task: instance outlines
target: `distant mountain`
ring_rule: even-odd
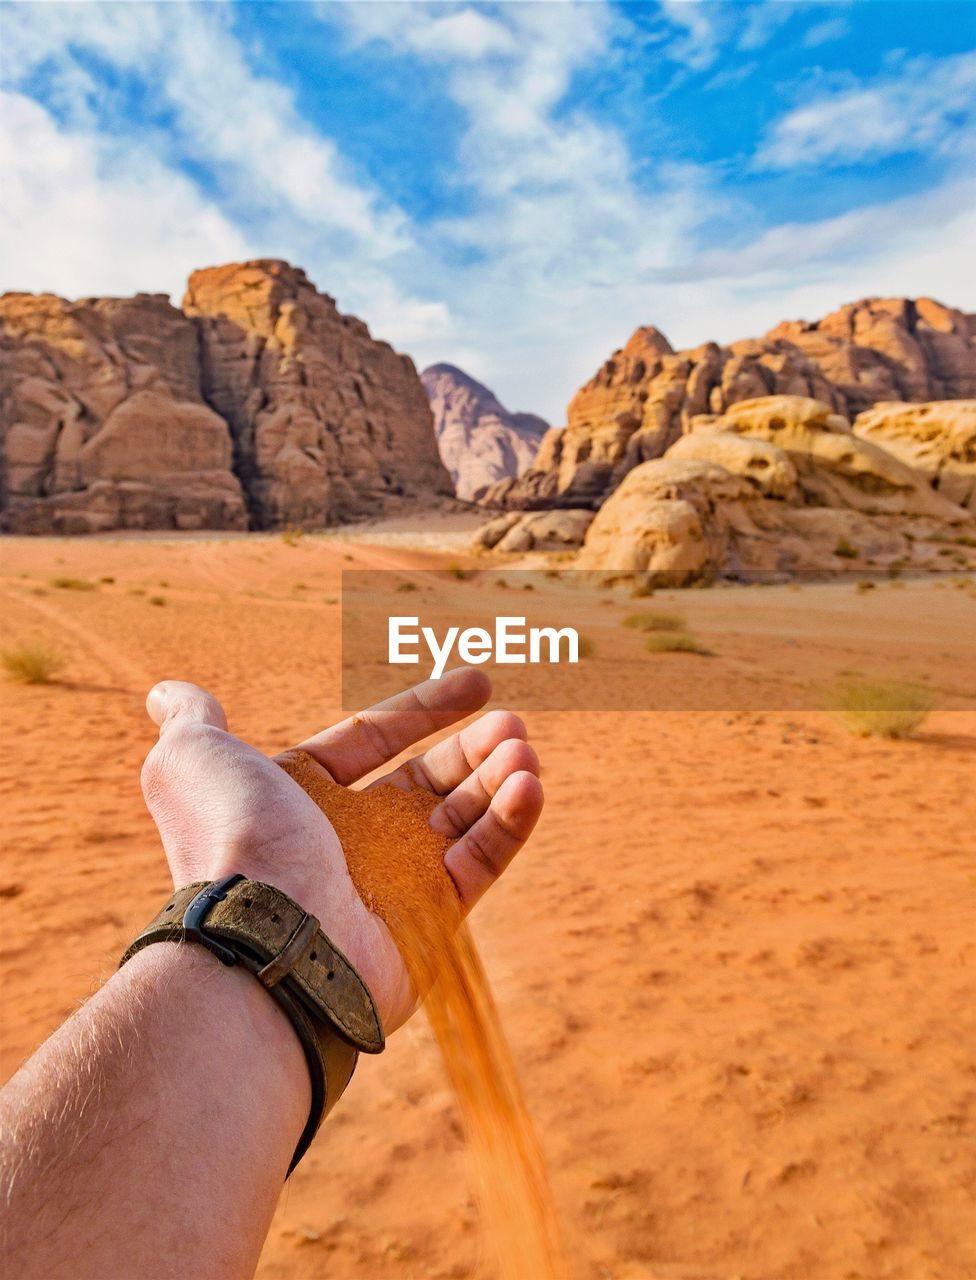
[[[512,413],[504,407],[490,390],[453,365],[440,362],[424,370],[421,379],[430,401],[441,459],[454,481],[457,497],[470,501],[482,490],[498,481],[519,476],[532,465],[539,443],[549,427],[543,419],[528,413]]]

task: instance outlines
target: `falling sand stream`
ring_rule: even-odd
[[[488,1246],[501,1280],[566,1280],[569,1270],[542,1155],[517,1082],[514,1065],[480,959],[467,925],[462,922],[458,896],[443,859],[452,841],[432,831],[428,821],[440,798],[419,787],[406,791],[387,783],[356,792],[336,784],[309,754],[295,750],[278,757],[278,762],[326,813],[341,842],[353,882],[368,908],[383,919],[402,953],[416,989],[428,992],[424,1005],[462,1115],[478,1185]]]

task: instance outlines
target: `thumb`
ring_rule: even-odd
[[[167,680],[157,683],[148,694],[146,704],[149,715],[159,728],[160,738],[176,724],[203,724],[227,731],[227,721],[222,706],[214,696],[196,685],[188,682]]]

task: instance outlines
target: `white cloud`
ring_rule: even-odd
[[[407,4],[399,0],[379,0],[366,4],[346,4],[342,0],[338,3],[323,3],[316,6],[322,18],[342,24],[358,43],[379,40],[421,54],[434,60],[475,60],[495,55],[509,55],[516,52],[511,31],[501,22],[477,8],[462,5],[435,3],[425,0]]]
[[[761,0],[744,8],[742,30],[738,40],[738,47],[743,50],[754,51],[764,47],[775,33],[793,17],[799,6],[790,0],[775,0],[774,4],[766,0]]]
[[[466,127],[459,148],[458,180],[472,192],[470,212],[433,221],[422,232],[421,245],[432,284],[451,301],[454,328],[438,348],[424,341],[414,348],[420,364],[445,359],[464,365],[461,352],[474,349],[482,355],[472,373],[486,377],[512,403],[561,417],[567,377],[573,378],[578,364],[604,351],[616,331],[615,298],[632,278],[690,252],[693,233],[703,216],[717,213],[720,199],[705,192],[705,175],[695,167],[658,166],[659,190],[650,195],[637,185],[630,153],[620,132],[564,105],[576,71],[611,60],[616,17],[601,4],[501,5],[494,20],[508,32],[508,54],[498,38],[482,59],[466,58],[437,67],[444,89],[462,112]],[[441,61],[441,50],[430,34],[443,19],[443,5],[411,5],[409,24],[400,17],[403,7],[351,5],[325,11],[331,20],[343,20],[355,41],[381,41],[396,53],[413,52],[432,64]],[[469,259],[459,276],[447,265],[459,252]],[[456,6],[451,13],[461,18],[470,10]]]
[[[960,306],[976,300],[976,180],[956,180],[927,193],[858,209],[820,222],[787,224],[772,228],[738,250],[717,249],[698,256],[694,262],[659,274],[665,291],[701,300],[717,318],[713,328],[700,328],[693,340],[750,336],[749,316],[768,316],[768,324],[796,313],[797,299],[805,299],[807,315],[868,295],[930,295]]]
[[[46,207],[40,216],[47,242],[61,247],[31,274],[61,292],[152,289],[170,291],[177,300],[192,267],[243,256],[287,257],[305,267],[347,309],[365,316],[377,333],[402,345],[445,334],[451,325],[448,303],[399,287],[390,260],[415,249],[409,221],[378,189],[352,175],[332,140],[316,132],[299,116],[290,90],[251,70],[221,8],[178,4],[80,5],[7,5],[4,47],[4,81],[24,84],[42,66],[57,88],[51,100],[68,122],[63,127],[48,119],[54,155],[66,162],[73,151],[85,176],[58,174],[51,160],[21,145],[16,159],[22,192],[36,191],[44,174]],[[74,51],[91,53],[120,72],[136,76],[170,121],[170,134],[136,129],[123,118],[96,129],[91,78]],[[220,206],[182,174],[177,163],[184,156],[209,173],[219,189]],[[0,231],[8,242],[30,242],[30,228],[16,225],[17,209],[0,211]],[[78,223],[48,212],[51,204],[88,212]],[[38,164],[38,183],[22,175],[28,158]],[[70,253],[72,242],[84,245],[84,259]],[[76,179],[86,198],[70,194]],[[103,92],[101,108],[110,109],[110,95]],[[22,280],[26,261],[21,258],[16,279]],[[118,253],[119,242],[128,246],[124,261]],[[166,205],[181,216],[170,222]]]
[[[949,150],[971,129],[976,111],[976,52],[935,59],[917,58],[905,64],[897,74],[813,100],[787,113],[775,123],[756,160],[761,168],[782,169],[803,166],[847,164],[915,150]]]
[[[8,112],[8,198],[0,222],[4,284],[73,294],[169,289],[178,297],[190,268],[245,256],[281,256],[304,266],[314,281],[422,364],[449,359],[485,381],[509,404],[560,420],[571,393],[639,323],[657,323],[678,346],[758,334],[788,315],[815,316],[866,293],[932,293],[960,306],[976,300],[976,283],[963,255],[973,239],[973,193],[956,182],[929,194],[816,222],[772,227],[734,251],[700,249],[704,223],[742,226],[743,208],[724,195],[710,171],[653,157],[639,179],[623,134],[572,97],[574,77],[595,68],[611,71],[620,46],[633,37],[626,11],[597,4],[352,3],[321,10],[353,46],[421,59],[434,88],[447,94],[464,130],[452,178],[470,196],[466,213],[413,224],[376,183],[350,167],[333,142],[301,119],[291,92],[251,66],[232,30],[232,12],[216,6],[6,6],[5,55],[15,81],[43,66],[49,111],[19,95]],[[774,155],[826,146],[831,157],[850,132],[851,94],[880,91],[911,77],[904,64],[874,85],[819,98],[785,117],[766,140]],[[140,85],[170,129],[137,132],[72,50],[87,50]],[[898,145],[897,134],[936,129],[946,111],[932,72],[894,114],[894,134],[884,119],[865,126],[860,146]],[[730,30],[714,8],[673,4],[687,44],[683,56],[704,66]],[[797,113],[830,102],[837,113],[826,132]],[[186,157],[210,177],[206,192],[180,171]],[[957,65],[951,103],[968,83]]]
[[[825,20],[808,28],[803,37],[803,47],[812,48],[843,38],[849,33],[849,22],[844,18],[839,16],[834,18]]]
[[[348,237],[362,254],[373,260],[410,246],[404,215],[377,192],[348,173],[333,143],[310,128],[298,114],[291,91],[252,71],[219,6],[122,4],[102,5],[10,5],[5,25],[6,79],[15,85],[47,59],[53,59],[66,86],[71,75],[84,74],[70,51],[75,47],[95,54],[121,70],[138,72],[149,91],[158,95],[172,115],[173,128],[190,157],[214,166],[242,204],[286,209],[291,216]]]
[[[718,6],[705,0],[660,0],[660,10],[667,21],[681,32],[664,46],[664,53],[673,61],[678,62],[696,71],[704,70],[711,66],[718,57],[721,41],[717,20],[722,16]]]
[[[168,292],[180,298],[189,272],[200,265],[251,256],[246,239],[190,182],[164,167],[150,152],[136,147],[120,148],[90,133],[62,129],[38,103],[19,94],[2,92],[0,96],[0,168],[4,172],[3,233],[0,237],[0,278],[5,289],[35,292],[48,290],[71,296],[130,293],[140,290]]]

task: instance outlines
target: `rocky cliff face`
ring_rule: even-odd
[[[465,500],[476,500],[481,492],[494,483],[519,476],[531,466],[548,425],[544,420],[531,414],[509,412],[488,388],[450,364],[441,363],[429,367],[420,375],[432,408],[440,456],[454,483],[456,495]]]
[[[225,422],[203,400],[197,334],[194,325],[163,296],[139,295],[130,299],[95,299],[71,303],[53,296],[13,294],[0,299],[0,516],[6,528],[24,532],[84,532],[120,528],[246,528],[246,511],[240,484],[231,467],[231,439]]]
[[[656,328],[639,328],[624,348],[616,352],[570,402],[566,429],[547,434],[533,467],[518,482],[503,482],[481,497],[485,505],[515,509],[598,506],[636,465],[662,456],[700,414],[722,414],[738,402],[771,395],[812,397],[848,419],[880,401],[922,401],[976,397],[976,318],[927,299],[895,299],[868,299],[844,307],[816,323],[790,322],[777,326],[762,338],[675,352]]]
[[[451,493],[450,481],[439,460],[427,398],[411,361],[371,338],[362,321],[339,314],[332,299],[317,292],[301,271],[274,260],[202,270],[192,275],[182,312],[158,295],[70,302],[48,295],[6,295],[0,302],[0,523],[10,531],[88,532],[114,528],[269,528],[291,523],[313,528],[377,512],[404,498],[430,499]]]
[[[976,400],[922,404],[885,403],[858,416],[854,426],[828,404],[806,397],[780,395],[737,402],[720,415],[697,415],[663,456],[635,466],[595,513],[587,508],[505,513],[486,524],[475,538],[478,549],[517,553],[581,548],[575,567],[639,575],[645,580],[667,586],[720,577],[837,573],[846,570],[968,570],[976,567]]]
[[[288,523],[316,527],[377,512],[401,497],[449,496],[453,490],[438,457],[429,403],[411,360],[371,337],[363,321],[339,313],[332,298],[317,292],[302,271],[273,260],[201,270],[191,275],[183,306],[199,327],[206,400],[230,423],[237,471],[247,494],[254,524],[261,529]]]

